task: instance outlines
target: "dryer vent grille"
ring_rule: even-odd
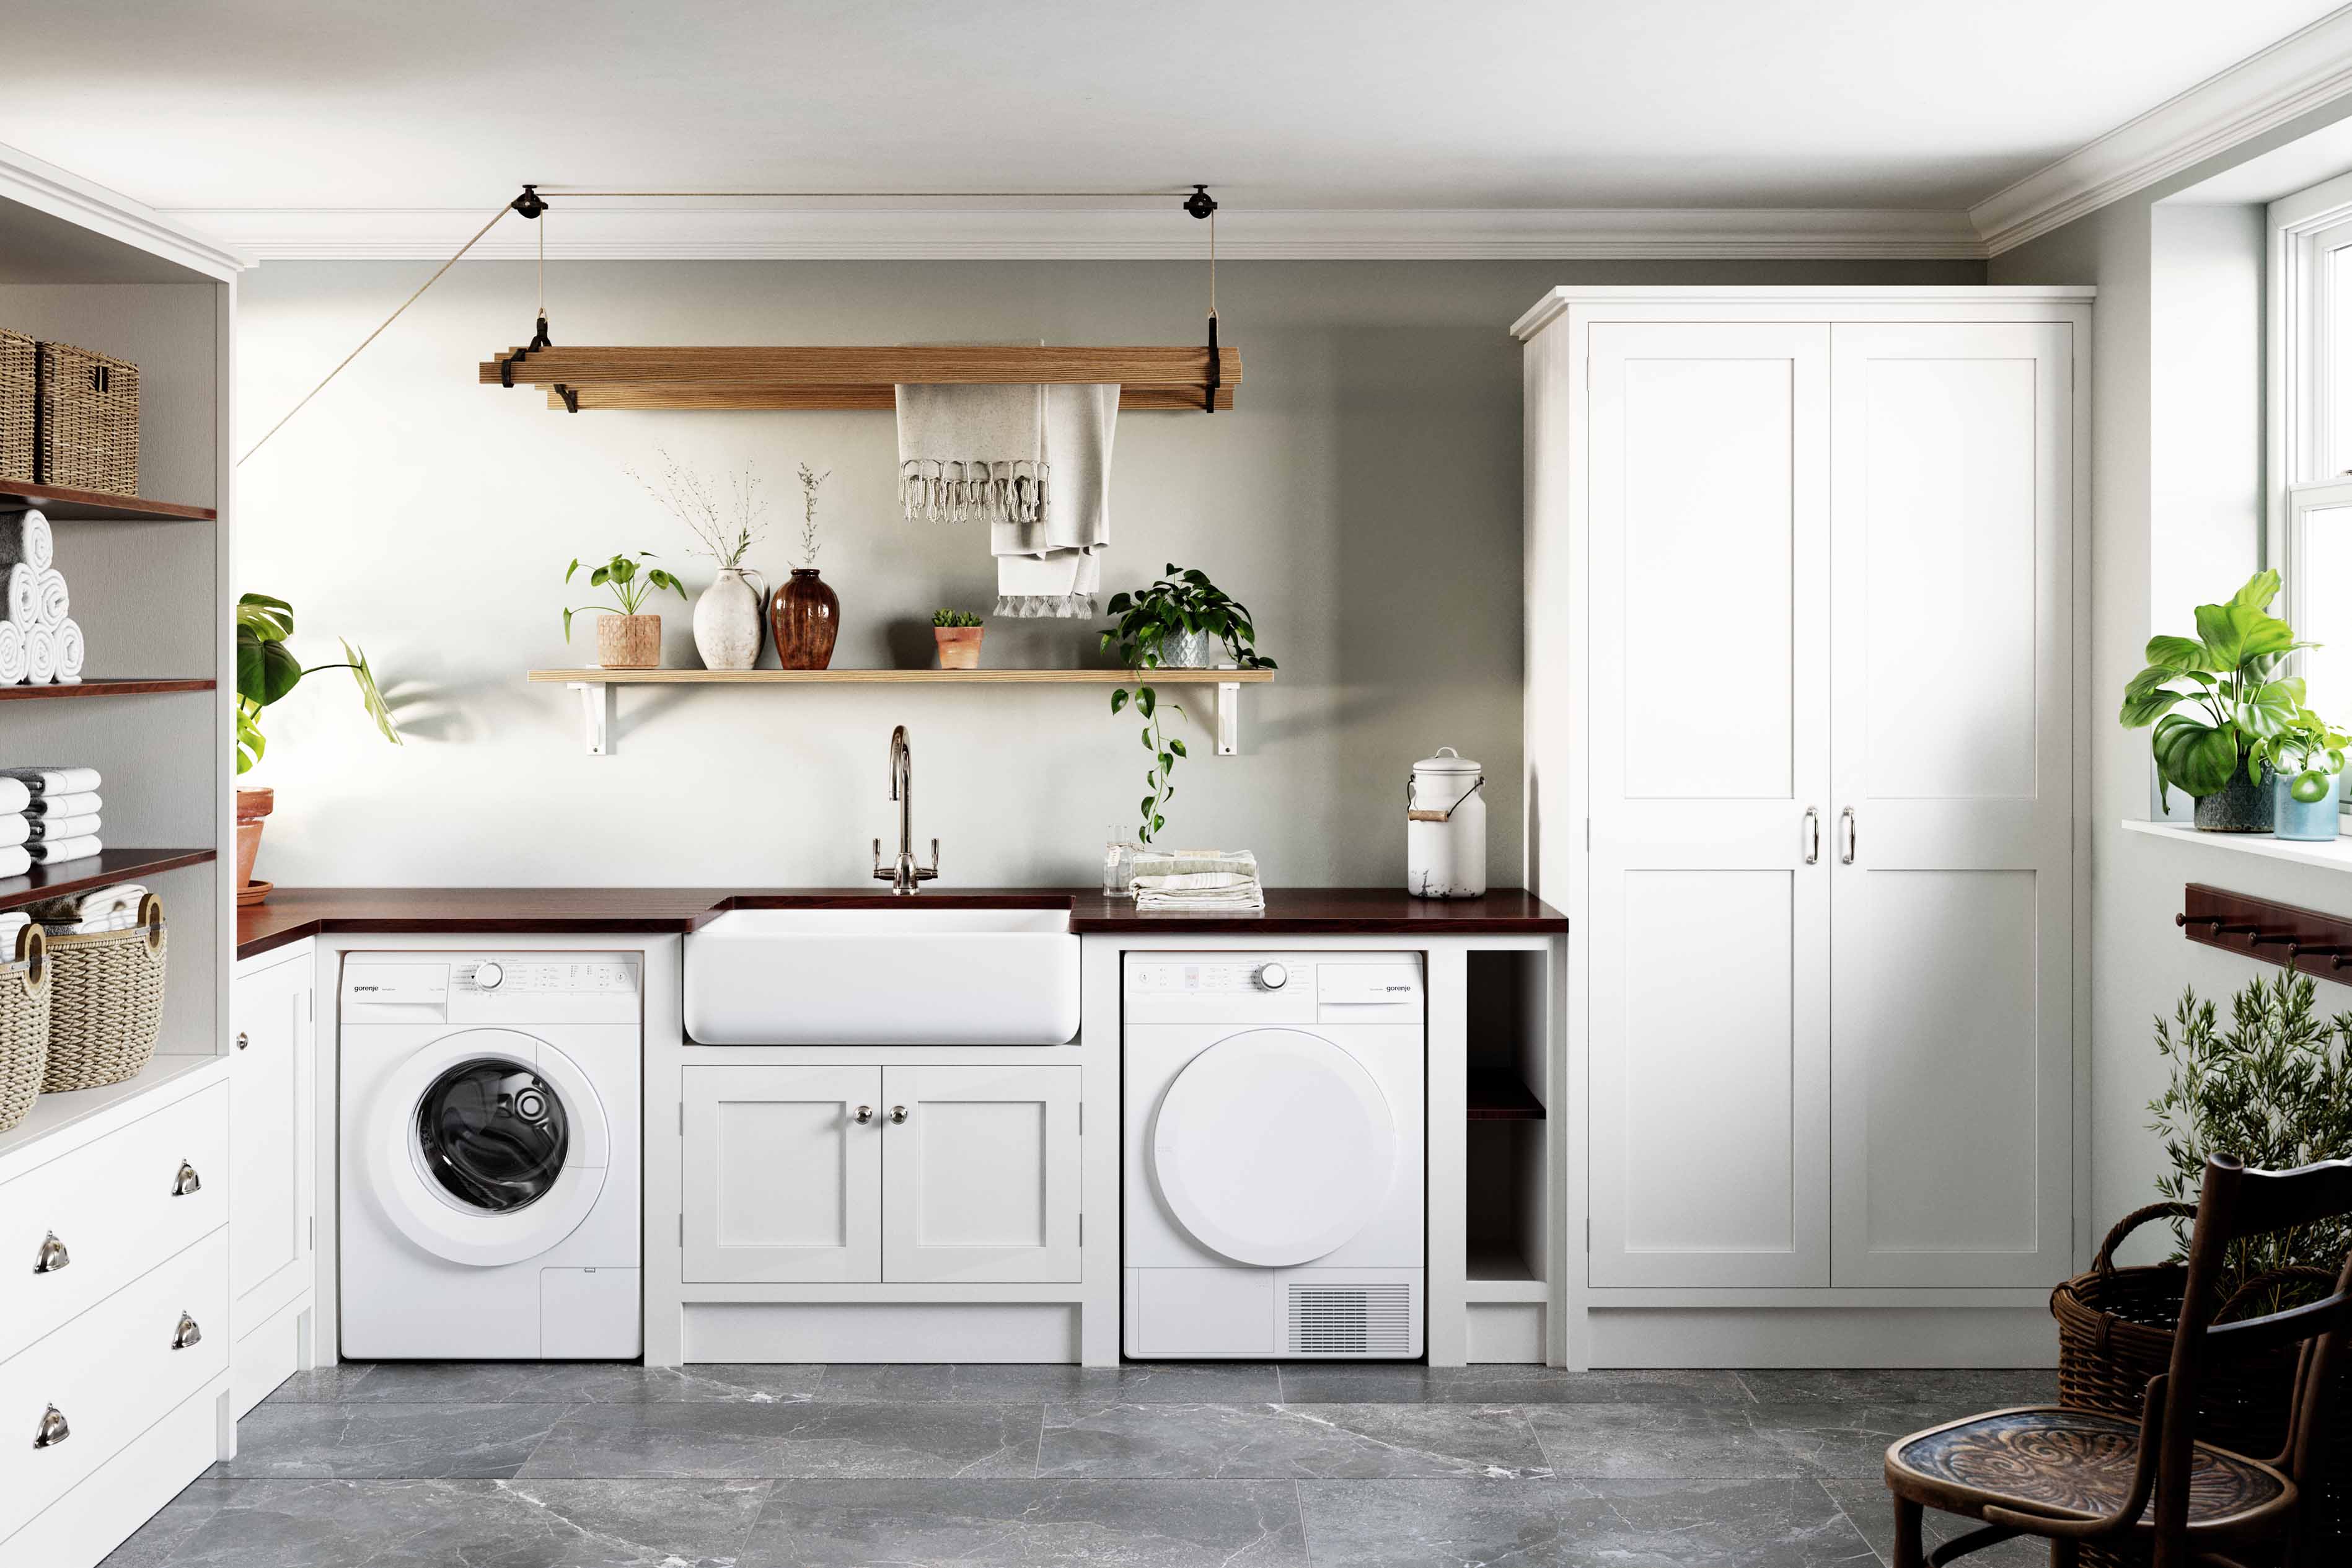
[[[1400,1356],[1412,1354],[1412,1287],[1407,1282],[1366,1284],[1288,1284],[1286,1352],[1295,1354]]]

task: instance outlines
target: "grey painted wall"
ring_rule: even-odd
[[[616,755],[584,756],[575,699],[559,687],[526,687],[526,668],[590,662],[593,643],[565,648],[558,621],[570,559],[648,548],[707,583],[685,534],[627,477],[668,450],[711,472],[756,462],[775,530],[752,559],[776,580],[790,562],[796,463],[830,470],[820,564],[845,601],[840,666],[928,663],[929,610],[992,602],[993,572],[980,531],[906,524],[892,510],[895,425],[883,414],[552,414],[535,394],[478,387],[475,363],[527,336],[535,296],[528,265],[460,266],[239,473],[237,584],[292,599],[307,658],[332,658],[338,634],[363,643],[396,696],[412,737],[396,752],[374,739],[341,674],[325,674],[270,712],[265,781],[280,792],[257,874],[285,884],[855,884],[867,876],[870,838],[895,832],[884,763],[891,725],[911,729],[918,834],[943,838],[945,885],[1083,883],[1096,878],[1106,830],[1129,822],[1144,767],[1133,723],[1110,719],[1102,689],[878,688],[622,691]],[[1255,610],[1280,679],[1245,695],[1243,756],[1216,759],[1203,714],[1170,814],[1172,842],[1253,848],[1277,884],[1395,883],[1403,877],[1402,791],[1409,763],[1447,743],[1487,766],[1492,879],[1520,881],[1520,353],[1506,329],[1545,289],[1566,282],[1979,282],[1980,263],[1257,263],[1223,268],[1219,303],[1247,376],[1232,415],[1128,415],[1118,429],[1107,590],[1139,584],[1169,561],[1202,567]],[[1192,342],[1202,328],[1203,269],[1181,263],[558,263],[547,280],[559,343],[872,342],[1024,339],[1100,343]],[[237,336],[238,426],[250,441],[425,276],[419,264],[268,264],[245,281]],[[1093,627],[992,626],[991,663],[1097,663]],[[694,664],[685,605],[664,604],[667,663]]]

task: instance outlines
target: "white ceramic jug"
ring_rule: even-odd
[[[1408,891],[1418,898],[1465,899],[1483,897],[1487,888],[1485,781],[1480,763],[1460,757],[1452,747],[1441,747],[1436,755],[1415,763],[1408,785]]]

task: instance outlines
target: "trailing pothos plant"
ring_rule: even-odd
[[[267,742],[257,722],[262,710],[288,696],[306,675],[337,668],[352,669],[364,708],[385,739],[394,744],[404,743],[397,724],[383,696],[363,652],[347,640],[340,639],[347,660],[306,668],[286,645],[295,629],[294,612],[285,600],[249,592],[239,598],[236,613],[237,668],[236,734],[236,771],[241,775],[263,759]]]
[[[2147,644],[2147,666],[2126,684],[2118,718],[2128,728],[2154,726],[2153,752],[2160,782],[2200,799],[2221,793],[2242,770],[2250,783],[2261,784],[2261,768],[2291,752],[2309,772],[2311,751],[2273,750],[2295,732],[2332,734],[2306,705],[2305,681],[2279,673],[2292,651],[2315,645],[2295,640],[2288,623],[2267,613],[2282,584],[2278,572],[2266,570],[2251,578],[2229,602],[2196,607],[2197,637],[2157,636]]]
[[[1143,720],[1141,742],[1152,760],[1145,776],[1149,793],[1139,800],[1139,842],[1150,845],[1165,826],[1164,808],[1173,795],[1172,771],[1177,761],[1188,755],[1182,740],[1163,734],[1161,712],[1183,713],[1180,703],[1161,703],[1154,687],[1139,679],[1149,670],[1166,667],[1161,652],[1170,640],[1188,634],[1205,633],[1218,640],[1237,668],[1274,668],[1276,661],[1255,651],[1254,622],[1246,607],[1216,587],[1204,573],[1167,563],[1163,578],[1139,592],[1114,595],[1106,610],[1118,624],[1100,635],[1103,647],[1114,649],[1121,665],[1138,678],[1132,690],[1123,686],[1111,692],[1111,711],[1120,714],[1132,701]]]

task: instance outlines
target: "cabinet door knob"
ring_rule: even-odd
[[[908,1119],[908,1109],[903,1105],[894,1105],[889,1113],[889,1121],[894,1124],[903,1124]]]
[[[53,1273],[68,1266],[70,1259],[68,1248],[52,1231],[47,1235],[37,1251],[33,1271],[36,1275]]]
[[[866,1105],[861,1105],[856,1107],[853,1114],[853,1120],[860,1126],[870,1122],[874,1114],[872,1107]]]
[[[247,1033],[244,1031],[239,1031],[236,1037],[236,1048],[241,1051],[248,1047],[249,1040]]]
[[[47,1406],[38,1425],[33,1443],[34,1449],[43,1449],[56,1446],[65,1441],[70,1435],[69,1426],[61,1412],[53,1405]]]
[[[172,1190],[173,1195],[191,1195],[201,1190],[201,1181],[197,1173],[191,1163],[184,1161],[177,1171]]]
[[[187,1349],[200,1342],[203,1337],[200,1327],[191,1315],[184,1311],[180,1316],[171,1343],[171,1348],[175,1351]]]

